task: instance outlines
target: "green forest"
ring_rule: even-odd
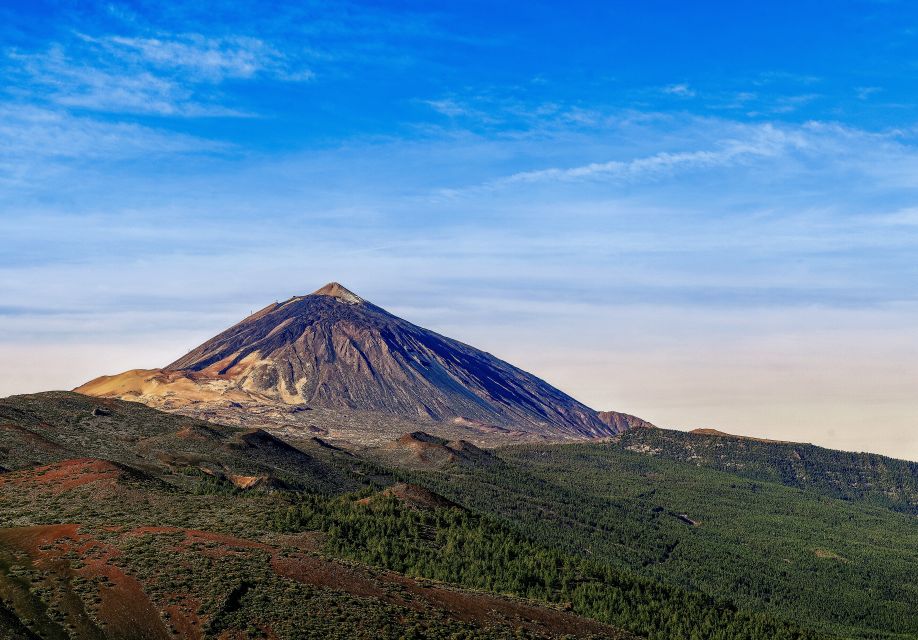
[[[653,639],[685,638],[690,640],[735,638],[754,639],[788,639],[819,638],[819,634],[769,616],[740,611],[729,604],[616,569],[606,562],[578,557],[539,544],[518,533],[514,528],[488,516],[479,516],[459,508],[417,509],[391,497],[376,497],[364,503],[356,495],[331,499],[305,495],[301,500],[274,515],[274,527],[280,531],[321,530],[327,534],[326,550],[352,559],[411,575],[561,604],[579,613]]]
[[[758,443],[735,456],[750,463],[740,469],[725,469],[719,451],[740,445],[720,437],[709,442],[686,435],[682,444],[709,455],[679,454],[679,439],[666,433],[583,444],[521,445],[428,462],[402,454],[394,464],[388,449],[349,452],[313,439],[290,444],[262,431],[212,426],[129,403],[113,404],[110,415],[95,416],[93,401],[73,394],[50,394],[0,403],[2,462],[13,470],[0,474],[0,614],[14,631],[0,638],[118,638],[136,623],[135,613],[146,609],[150,637],[196,637],[265,638],[473,638],[644,637],[656,640],[850,638],[900,640],[918,637],[918,524],[907,506],[911,466],[875,456],[845,466],[846,453],[809,451],[807,474],[822,466],[831,483],[811,482],[798,473],[798,487],[778,472],[789,451],[784,444]],[[131,618],[120,618],[118,601],[135,597]],[[240,485],[240,478],[258,480],[250,489]]]
[[[624,450],[615,443],[508,447],[498,451],[504,464],[408,473],[405,477],[427,486],[467,508],[496,517],[526,539],[573,557],[593,561],[732,604],[742,610],[766,613],[827,634],[877,638],[912,637],[918,634],[918,582],[918,530],[914,518],[876,505],[872,499],[841,500],[821,493],[748,478],[706,467]]]
[[[802,443],[764,441],[752,438],[684,432],[657,428],[630,430],[620,435],[615,442],[622,449],[642,452],[655,456],[730,472],[749,478],[773,482],[844,500],[868,502],[897,511],[918,515],[918,463],[870,453],[839,451]]]

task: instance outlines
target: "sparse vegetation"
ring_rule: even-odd
[[[263,432],[218,427],[115,400],[101,416],[92,412],[97,401],[72,394],[44,394],[0,401],[0,449],[11,472],[0,474],[0,624],[15,631],[11,638],[119,638],[128,623],[152,637],[303,638],[548,638],[552,637],[743,638],[910,638],[918,632],[913,602],[918,600],[918,537],[913,518],[865,496],[832,497],[824,490],[791,488],[770,480],[628,450],[619,443],[514,447],[490,453],[456,447],[426,467],[412,458],[406,469],[391,469],[327,446],[295,448]],[[239,483],[239,476],[269,478],[271,482]]]

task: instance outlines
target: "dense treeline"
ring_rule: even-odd
[[[689,433],[662,429],[637,429],[622,434],[617,444],[626,449],[647,452],[653,455],[710,467],[758,480],[776,482],[838,499],[863,501],[894,510],[918,515],[918,462],[895,459],[876,454],[839,451],[807,444],[764,441],[746,438]]]
[[[506,464],[483,469],[456,468],[443,472],[415,473],[414,480],[473,510],[500,518],[525,537],[542,545],[588,559],[601,558],[616,568],[732,603],[740,609],[773,615],[835,636],[863,638],[914,638],[918,632],[918,553],[918,529],[913,518],[859,502],[847,502],[697,466],[628,451],[609,444],[576,444],[559,446],[516,446],[499,451]]]
[[[307,495],[275,515],[273,526],[280,531],[321,530],[327,534],[326,549],[336,554],[403,573],[496,592],[507,593],[569,606],[573,611],[650,638],[662,640],[741,639],[811,639],[820,635],[765,615],[741,611],[728,604],[715,601],[700,594],[670,586],[616,569],[602,560],[582,558],[538,544],[497,519],[456,508],[414,509],[389,496],[358,501],[353,495],[333,499]]]

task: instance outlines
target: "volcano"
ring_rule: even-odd
[[[342,412],[372,412],[411,421],[429,421],[452,425],[474,425],[483,430],[529,434],[550,438],[592,438],[612,435],[623,429],[620,424],[601,419],[596,412],[541,379],[483,351],[408,322],[367,301],[335,281],[310,294],[268,305],[161,369],[132,371],[98,378],[75,390],[84,394],[138,400],[164,409],[179,410],[197,405],[281,405],[290,413],[320,408]]]

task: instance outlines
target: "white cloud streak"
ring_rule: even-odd
[[[315,74],[299,62],[292,61],[262,40],[246,37],[209,38],[198,34],[181,34],[157,37],[97,36],[78,34],[68,46],[57,44],[41,52],[8,51],[9,60],[19,69],[8,73],[24,77],[23,90],[34,98],[44,98],[58,105],[104,112],[189,117],[233,117],[249,115],[244,111],[226,105],[219,95],[211,95],[212,88],[228,80],[251,80],[257,76],[284,82],[298,82],[311,79]]]
[[[290,68],[290,63],[283,54],[260,39],[248,37],[211,38],[196,34],[186,34],[169,37],[146,38],[113,36],[102,39],[83,38],[101,44],[116,57],[131,62],[145,62],[160,68],[181,70],[200,80],[217,83],[230,79],[249,79],[261,74],[284,80],[308,80],[314,76],[313,72],[307,69],[296,71]]]
[[[677,84],[672,84],[667,86],[662,89],[663,93],[680,97],[688,98],[696,96],[696,91],[691,88],[687,83],[679,83]]]
[[[98,165],[132,159],[148,162],[167,156],[212,154],[226,152],[230,145],[185,134],[164,131],[129,122],[107,121],[75,116],[63,110],[20,105],[0,104],[0,184],[7,190],[0,198],[0,203],[13,195],[15,188],[37,188],[52,175],[71,170],[74,165],[85,166],[86,162]]]
[[[440,190],[439,195],[447,197],[455,197],[483,191],[494,191],[521,185],[530,185],[544,183],[599,181],[614,183],[628,183],[660,179],[678,172],[727,167],[763,158],[774,158],[792,151],[806,148],[811,143],[804,131],[779,128],[770,124],[742,128],[742,137],[734,137],[718,141],[709,149],[685,151],[664,151],[633,159],[596,162],[570,167],[554,167],[514,173],[507,176],[487,181],[481,185],[465,188]]]

